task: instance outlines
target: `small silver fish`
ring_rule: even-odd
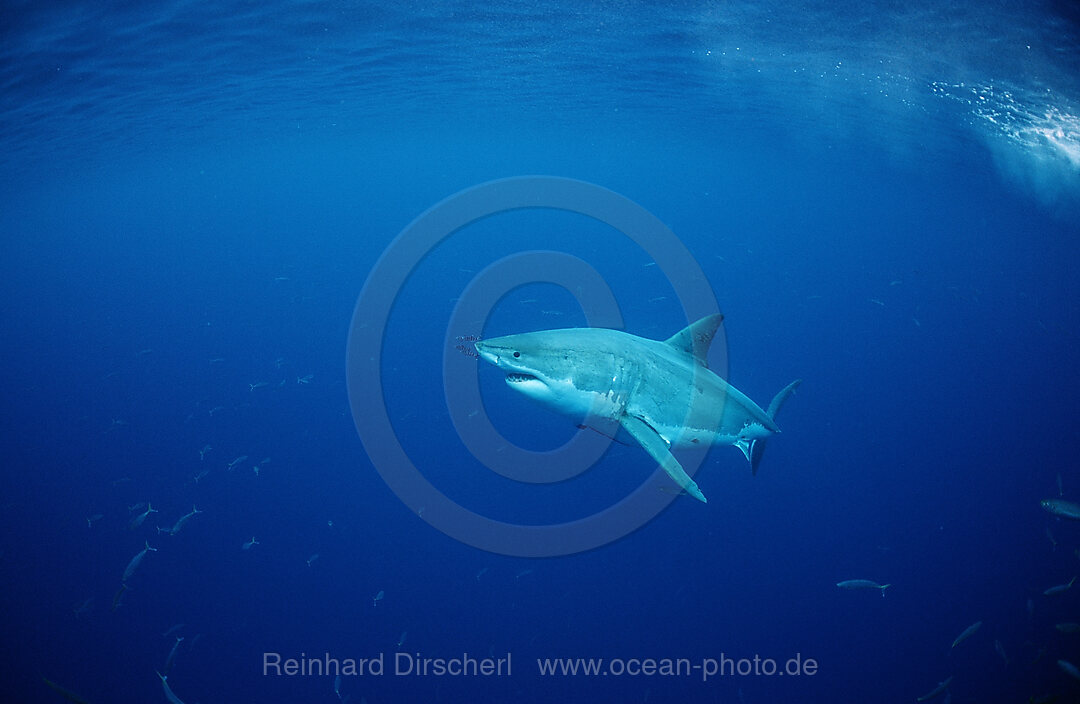
[[[128,564],[123,574],[122,582],[126,583],[128,580],[134,573],[141,563],[148,551],[157,551],[157,549],[150,547],[146,541],[144,549],[135,555]]]
[[[864,579],[854,579],[839,582],[835,585],[842,589],[852,590],[863,589],[877,589],[881,590],[882,597],[884,597],[884,590],[893,585],[889,584],[879,584],[873,581]]]
[[[969,626],[960,633],[952,643],[951,648],[954,648],[965,640],[972,636],[976,632],[978,631],[982,624],[982,621],[977,621]]]
[[[1074,576],[1068,583],[1059,585],[1053,586],[1045,590],[1043,594],[1047,596],[1056,595],[1064,592],[1071,588],[1071,587],[1078,577],[1074,575]]]
[[[1080,520],[1080,505],[1058,498],[1060,499],[1050,499],[1042,500],[1040,503],[1043,508],[1054,515],[1075,520]]]
[[[1075,679],[1080,680],[1080,670],[1076,666],[1069,662],[1064,660],[1058,660],[1057,663],[1061,670]]]
[[[952,675],[945,680],[941,682],[932,690],[926,694],[917,698],[917,702],[923,702],[935,698],[947,689],[953,679]]]

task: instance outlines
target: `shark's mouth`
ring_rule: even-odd
[[[524,373],[508,373],[505,380],[509,383],[519,383],[531,381],[536,381],[538,377]]]

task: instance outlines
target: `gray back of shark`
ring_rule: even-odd
[[[651,340],[620,331],[596,328],[561,329],[511,335],[474,343],[481,358],[506,372],[506,382],[511,388],[563,414],[586,420],[599,418],[619,424],[660,464],[677,485],[702,502],[707,500],[671,453],[671,448],[733,445],[741,449],[756,471],[765,439],[780,431],[773,420],[775,413],[800,382],[796,381],[778,394],[767,412],[712,371],[707,366],[707,350],[724,316],[714,315],[699,320],[665,341]]]

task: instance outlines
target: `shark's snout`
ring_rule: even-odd
[[[498,366],[499,360],[499,355],[481,341],[477,341],[473,343],[476,351],[480,358],[493,365]]]
[[[490,363],[501,368],[509,369],[513,369],[518,366],[514,364],[515,358],[520,358],[520,353],[512,350],[503,346],[476,341],[474,347],[481,358]]]
[[[530,372],[520,361],[520,353],[510,348],[477,341],[473,344],[481,359],[507,372],[505,380],[508,385],[524,384],[539,381],[538,377]]]

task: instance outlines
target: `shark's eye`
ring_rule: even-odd
[[[520,352],[515,351],[513,354],[513,357],[516,358],[520,358]]]

